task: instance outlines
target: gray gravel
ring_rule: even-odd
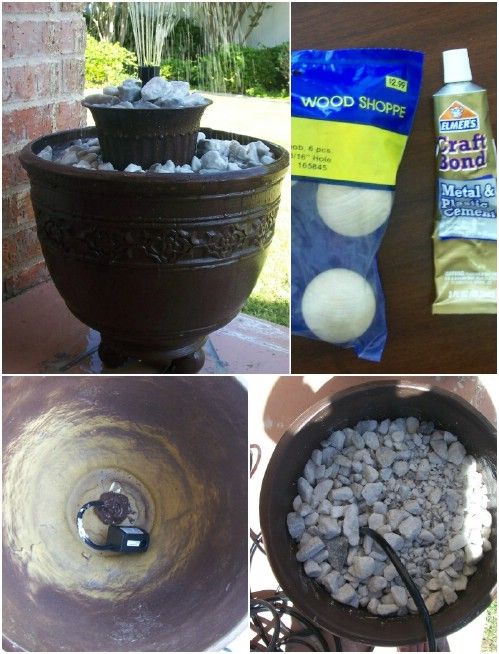
[[[250,142],[246,145],[241,145],[238,141],[232,140],[208,139],[204,133],[199,132],[196,153],[190,164],[176,165],[170,160],[163,163],[155,163],[147,170],[132,162],[123,171],[142,174],[149,172],[165,174],[178,173],[197,174],[201,175],[244,170],[245,169],[268,165],[274,162],[275,158],[269,147],[261,141]],[[78,168],[111,171],[116,170],[110,162],[103,162],[98,138],[76,139],[62,150],[54,151],[51,146],[47,146],[38,153],[39,158]]]
[[[418,612],[394,567],[379,546],[370,537],[360,538],[358,529],[365,524],[383,536],[398,554],[419,588],[431,614],[457,600],[484,554],[491,549],[490,538],[492,522],[487,493],[480,466],[452,433],[436,429],[434,424],[409,417],[381,421],[365,420],[350,428],[332,432],[312,454],[297,485],[299,493],[287,518],[288,532],[299,544],[296,556],[304,565],[305,574],[324,586],[335,600],[353,607],[365,607],[369,612],[379,616],[404,615]]]
[[[85,97],[87,104],[122,109],[155,109],[164,108],[175,109],[196,106],[208,105],[208,100],[200,94],[190,92],[189,82],[176,80],[170,81],[158,76],[148,81],[143,87],[140,79],[126,79],[121,86],[105,86],[102,94],[95,94]]]

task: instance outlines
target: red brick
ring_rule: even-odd
[[[3,39],[2,44],[4,57],[10,58],[17,55],[26,56],[48,53],[49,49],[47,45],[48,41],[50,23],[40,21],[39,22],[27,20],[22,22],[8,21],[4,21],[3,26]]]
[[[25,140],[31,140],[52,131],[52,127],[51,112],[49,107],[43,106],[41,107],[33,107],[24,109],[4,110],[2,118],[3,130],[3,145],[10,145]]]
[[[27,2],[7,3],[3,2],[2,7],[3,13],[53,13],[57,6],[57,3],[43,2]]]
[[[81,52],[84,48],[86,36],[85,22],[83,17],[69,20],[59,21],[55,21],[48,23],[49,27],[47,41],[47,45],[48,51],[54,54],[71,54],[77,52]]]
[[[83,95],[85,80],[85,61],[82,59],[75,59],[74,58],[62,60],[62,74],[61,93],[63,94],[67,93],[74,94],[80,93]]]
[[[85,125],[86,117],[86,110],[79,101],[73,101],[69,102],[61,102],[55,106],[55,130],[61,130],[77,128]]]
[[[4,291],[5,299],[16,295],[21,292],[38,284],[48,280],[50,276],[43,260],[39,260],[29,263],[24,270],[4,276]]]
[[[14,233],[3,236],[2,247],[3,245],[3,269],[7,272],[17,268],[27,260],[38,258],[42,256],[41,251],[41,247],[37,237],[35,226],[31,226]]]
[[[11,229],[22,224],[34,224],[35,218],[30,196],[29,189],[24,189],[7,197],[3,197],[2,204],[2,216],[4,229]]]
[[[2,156],[2,181],[4,190],[10,188],[19,184],[28,182],[29,180],[28,176],[25,170],[23,169],[19,160],[19,152],[7,154]]]
[[[59,83],[61,63],[55,62],[37,63],[34,62],[28,66],[26,64],[10,67],[4,67],[3,72],[3,102],[13,102],[28,101],[45,97],[49,98],[60,93],[60,87]]]
[[[84,7],[84,3],[78,2],[61,2],[60,5],[60,11],[67,12],[76,12],[81,14],[83,11]]]

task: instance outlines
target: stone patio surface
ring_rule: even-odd
[[[72,315],[52,283],[48,281],[4,303],[3,309],[3,374],[45,373],[88,374],[108,373],[113,374],[157,374],[160,370],[132,360],[120,368],[109,369],[104,367],[97,353],[100,337],[99,333],[89,328]],[[199,374],[262,373],[289,372],[289,344],[287,328],[240,313],[235,319],[224,328],[212,334],[205,346],[206,362]]]

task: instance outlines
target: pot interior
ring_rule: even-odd
[[[9,378],[4,387],[4,526],[3,627],[9,649],[20,648],[29,651],[154,651],[203,650],[224,643],[247,613],[246,529],[247,483],[246,456],[246,394],[235,379],[159,378]],[[128,497],[133,512],[123,524],[134,524],[150,532],[148,552],[127,554],[92,550],[80,540],[76,527],[76,513],[85,502],[99,498],[102,492],[118,489]],[[105,543],[107,528],[90,509],[84,516],[85,529],[95,543]]]
[[[297,493],[296,483],[311,453],[331,431],[354,426],[359,420],[405,417],[414,416],[421,420],[433,421],[436,426],[454,433],[472,456],[482,465],[490,499],[489,509],[493,516],[493,526],[490,538],[492,548],[479,563],[477,572],[469,578],[467,589],[459,593],[457,601],[431,616],[436,636],[443,636],[458,630],[478,615],[495,596],[497,567],[496,561],[496,430],[482,415],[460,397],[440,389],[393,382],[373,382],[348,389],[316,404],[301,415],[289,428],[277,445],[265,474],[260,500],[260,523],[270,564],[284,591],[303,614],[326,630],[341,636],[370,644],[390,646],[426,641],[425,632],[419,616],[383,618],[372,615],[364,609],[355,609],[334,601],[324,588],[304,574],[302,564],[295,561],[296,545],[287,532],[286,516]]]

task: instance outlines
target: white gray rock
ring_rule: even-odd
[[[405,607],[407,604],[408,596],[407,591],[404,587],[392,584],[390,590],[391,593],[396,605],[399,607]]]
[[[406,429],[408,434],[415,434],[418,430],[420,425],[419,420],[414,417],[410,417],[406,419]]]
[[[403,509],[409,513],[413,515],[420,515],[423,513],[423,509],[418,501],[414,499],[415,500],[407,500],[403,505]]]
[[[68,165],[72,165],[78,162],[79,160],[78,154],[75,151],[69,152],[70,151],[66,152],[62,158],[58,160],[60,164]]]
[[[337,593],[343,581],[342,577],[338,571],[333,571],[328,574],[321,580],[323,584],[331,595]]]
[[[388,585],[387,579],[383,576],[379,576],[373,575],[375,576],[371,576],[367,582],[367,587],[370,594],[376,594],[380,592],[385,589]]]
[[[439,438],[435,436],[430,440],[430,444],[434,451],[443,459],[447,459],[447,455],[448,449],[447,445],[444,440]]]
[[[467,539],[465,535],[463,534],[459,534],[450,539],[449,544],[449,549],[452,553],[453,552],[460,549],[465,547],[467,544]]]
[[[287,516],[287,523],[288,531],[291,537],[297,540],[301,538],[305,530],[305,523],[303,517],[294,512],[290,512]]]
[[[43,159],[48,161],[52,161],[53,155],[52,146],[48,145],[40,151],[37,156]]]
[[[159,76],[157,76],[149,80],[144,86],[141,91],[141,93],[139,89],[139,95],[141,94],[143,99],[148,101],[152,101],[157,100],[166,96],[171,88],[171,83],[165,79]]]
[[[387,580],[388,581],[393,581],[398,575],[398,573],[395,567],[392,563],[391,563],[384,567],[383,575]]]
[[[379,478],[379,474],[377,470],[373,467],[366,464],[362,465],[360,463],[362,472],[363,470],[363,475],[364,479],[368,482],[374,482]]]
[[[442,592],[435,592],[430,594],[426,599],[425,597],[425,603],[429,613],[434,614],[442,608],[444,604],[444,598]]]
[[[351,500],[353,497],[353,490],[349,487],[341,487],[332,490],[330,494],[332,500],[336,502],[345,502]]]
[[[108,162],[104,163],[102,163],[98,165],[98,169],[100,170],[107,171],[114,171],[115,169],[112,163]]]
[[[376,530],[384,524],[384,515],[377,513],[373,513],[369,516],[368,521],[368,525],[370,529]]]
[[[374,559],[369,556],[360,556],[356,557],[352,566],[352,572],[354,576],[361,580],[364,580],[368,578],[373,574],[375,567],[375,563]]]
[[[397,612],[399,607],[395,604],[387,604],[379,603],[377,607],[376,611],[379,616],[384,616],[393,614]]]
[[[210,168],[222,171],[226,170],[227,166],[227,162],[218,152],[214,151],[210,151],[201,156],[201,166],[204,168]]]
[[[457,594],[454,589],[449,586],[443,586],[442,589],[442,593],[446,604],[450,605],[451,604],[455,602],[458,598]]]
[[[84,160],[80,160],[79,162],[73,165],[73,167],[87,169],[92,169],[92,167],[90,163]]]
[[[392,532],[387,532],[389,533],[384,534],[384,538],[392,548],[396,551],[398,551],[402,549],[404,545],[404,540],[401,536],[397,534]]]
[[[330,445],[332,445],[336,450],[341,451],[343,448],[345,441],[345,435],[343,431],[334,431],[330,437]]]
[[[306,575],[312,578],[318,578],[321,574],[321,565],[312,559],[310,559],[304,562],[304,570]]]
[[[370,448],[374,450],[378,449],[380,445],[379,439],[376,433],[374,432],[368,431],[363,434],[364,439],[366,447]]]
[[[124,169],[124,172],[145,172],[142,168],[142,167],[135,164],[131,163]]]
[[[325,547],[323,541],[318,537],[312,537],[297,551],[296,557],[298,561],[303,562],[313,557]]]
[[[336,536],[340,535],[342,530],[336,519],[334,519],[328,516],[320,516],[318,520],[318,526],[319,534],[322,538],[329,539],[335,538]]]
[[[393,465],[393,470],[395,474],[399,477],[403,477],[408,471],[409,467],[408,463],[405,461],[399,461],[395,461]]]
[[[329,479],[325,479],[320,481],[316,486],[313,491],[312,497],[314,502],[319,503],[327,497],[333,486],[333,481]]]
[[[392,465],[396,458],[396,453],[392,449],[382,446],[376,450],[375,455],[377,460],[381,467],[388,467]]]
[[[348,506],[345,510],[343,525],[343,533],[348,539],[348,541],[351,546],[355,546],[359,544],[359,530],[358,509],[356,503]]]
[[[448,449],[447,456],[447,460],[456,465],[460,465],[463,462],[466,455],[466,451],[464,447],[460,442],[456,441],[451,444]]]
[[[364,487],[361,493],[367,504],[370,505],[374,504],[374,502],[378,501],[383,494],[384,490],[384,485],[380,482],[376,482],[374,483],[367,483]]]
[[[316,525],[318,522],[319,518],[319,514],[315,511],[313,511],[305,516],[303,519],[304,519],[304,523],[306,527],[310,527]]]
[[[398,528],[399,533],[405,538],[411,540],[415,538],[420,532],[422,528],[422,520],[418,517],[410,516],[401,522]]]
[[[312,497],[313,491],[312,487],[308,481],[302,477],[298,478],[297,486],[298,492],[302,499],[304,503],[310,504]]]
[[[385,515],[387,514],[387,507],[385,503],[380,501],[373,503],[372,510],[376,513],[377,513]]]
[[[408,512],[402,509],[389,509],[387,513],[388,523],[391,529],[395,530],[402,521],[409,516]]]
[[[338,601],[345,604],[353,606],[358,606],[358,596],[355,590],[351,585],[347,583],[342,586],[337,592],[333,593],[333,598]]]

